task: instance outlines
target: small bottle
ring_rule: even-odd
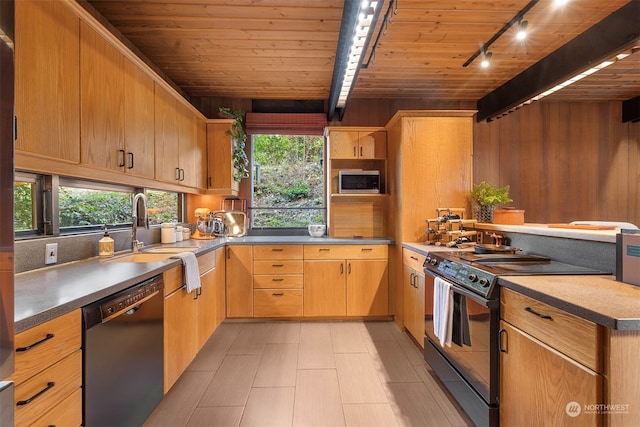
[[[183,227],[179,225],[177,226],[176,227],[176,241],[178,242],[183,241]]]
[[[107,229],[105,224],[104,228],[105,232],[103,237],[99,241],[99,257],[103,258],[112,257],[114,256],[114,240],[110,237]]]

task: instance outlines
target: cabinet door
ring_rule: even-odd
[[[194,115],[192,111],[179,101],[176,101],[176,113],[178,129],[178,145],[179,149],[178,160],[181,176],[181,184],[193,187],[198,187],[198,176],[201,170],[198,166],[197,160],[201,160],[204,153],[200,153],[197,138],[197,128]]]
[[[356,131],[329,131],[329,137],[330,159],[358,159],[358,137],[359,133]]]
[[[154,83],[152,79],[131,61],[124,59],[124,107],[125,111],[124,122],[124,131],[126,158],[124,163],[125,171],[133,175],[154,179]]]
[[[347,260],[347,316],[388,315],[388,275],[387,260]]]
[[[233,177],[234,170],[232,164],[232,138],[226,133],[231,130],[233,120],[221,120],[218,122],[207,124],[207,188],[218,194],[231,195],[237,195],[239,190],[239,184]]]
[[[156,84],[154,96],[155,102],[155,146],[155,178],[158,180],[172,183],[176,183],[179,178],[179,155],[178,130],[176,114],[176,99],[164,89]]]
[[[303,305],[303,313],[305,317],[322,316],[344,316],[346,313],[346,292],[345,288],[346,272],[346,264],[344,260],[315,260],[311,261],[304,261],[304,282]]]
[[[217,327],[226,318],[226,289],[225,280],[226,276],[225,269],[225,248],[220,248],[215,250],[215,257],[216,267],[214,271],[215,277],[214,281],[215,293],[215,326]]]
[[[198,342],[197,331],[197,311],[193,293],[188,293],[183,289],[179,289],[165,298],[164,309],[164,343],[165,349],[164,366],[165,376],[164,381],[165,393],[169,390],[193,359],[197,351]]]
[[[531,425],[597,426],[603,424],[600,415],[583,411],[575,417],[576,412],[571,412],[577,408],[581,410],[585,404],[602,404],[602,377],[505,322],[501,320],[502,338],[502,351],[500,355],[500,425],[508,426]]]
[[[238,317],[253,317],[253,288],[252,284],[253,274],[252,268],[253,264],[252,250],[252,246],[248,245],[241,245],[239,246],[230,246],[226,247],[226,278],[227,300],[227,317],[231,318]]]
[[[204,345],[216,328],[216,297],[215,280],[216,278],[215,271],[217,267],[200,276],[201,284],[201,293],[196,301],[198,310],[197,309],[198,325],[197,329],[198,335],[197,346],[198,350]]]
[[[124,57],[119,51],[85,23],[81,21],[80,30],[80,60],[81,106],[81,163],[111,170],[122,170],[124,159],[124,71]]]
[[[412,334],[420,346],[424,347],[425,329],[425,275],[418,271],[414,271],[415,275],[414,283],[416,287],[415,289],[416,295],[414,302],[414,321],[412,329]]]
[[[385,159],[387,154],[386,151],[386,132],[382,131],[376,131],[370,132],[358,131],[358,158],[363,159]]]
[[[408,332],[415,337],[415,333],[414,328],[416,323],[415,302],[417,296],[415,285],[415,271],[411,268],[405,265],[403,267],[403,319],[404,325]]]
[[[31,153],[75,163],[80,162],[80,89],[79,18],[68,10],[64,2],[18,1],[15,5],[16,36],[15,53],[15,85],[16,95],[15,104],[18,127],[16,150]]]

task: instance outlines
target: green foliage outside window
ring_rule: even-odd
[[[76,227],[107,224],[113,225],[118,224],[131,223],[131,206],[132,202],[131,193],[112,191],[85,189],[70,187],[60,187],[59,192],[59,203],[60,227]]]
[[[254,166],[253,189],[253,228],[305,227],[310,223],[325,223],[324,180],[324,168],[323,164],[324,148],[324,138],[320,136],[258,135],[253,135],[253,158]]]
[[[14,221],[14,231],[34,230],[36,227],[34,220],[34,207],[33,200],[34,184],[27,182],[15,182],[14,189],[14,202],[15,206]]]

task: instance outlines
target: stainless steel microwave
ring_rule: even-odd
[[[376,170],[343,170],[339,172],[339,193],[346,194],[355,194],[359,193],[372,194],[380,193],[380,172]]]

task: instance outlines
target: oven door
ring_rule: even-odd
[[[487,300],[447,280],[452,286],[453,293],[465,298],[469,322],[470,340],[460,345],[452,342],[450,346],[441,346],[440,341],[434,333],[433,310],[434,298],[434,282],[435,274],[425,269],[425,330],[426,338],[432,346],[482,398],[488,405],[497,405],[498,391],[498,354],[499,304],[498,300]],[[424,343],[426,348],[428,343]]]

